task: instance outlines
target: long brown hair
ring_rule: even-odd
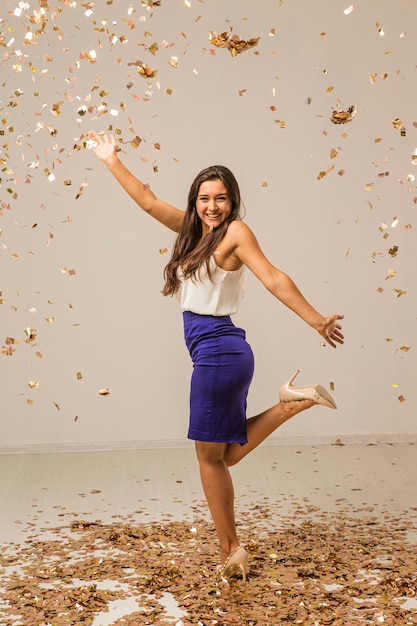
[[[225,235],[229,225],[232,221],[240,218],[241,197],[237,181],[233,174],[227,167],[220,165],[215,165],[204,169],[197,175],[192,184],[188,196],[188,201],[182,229],[175,242],[171,258],[164,271],[165,284],[162,291],[163,295],[174,295],[180,287],[180,281],[177,275],[177,271],[180,267],[185,278],[192,277],[198,279],[199,270],[205,264],[208,275],[211,276],[209,264],[210,258]],[[202,238],[202,224],[196,209],[196,202],[201,183],[218,179],[223,183],[232,202],[231,213],[220,226]]]

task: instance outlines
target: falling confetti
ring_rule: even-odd
[[[260,37],[250,39],[246,41],[241,39],[238,35],[234,34],[232,36],[232,30],[230,27],[229,31],[217,34],[216,31],[209,31],[209,39],[212,44],[217,47],[230,49],[229,50],[233,58],[234,57],[243,52],[257,46],[260,39]]]
[[[393,127],[397,130],[399,130],[402,137],[405,137],[406,135],[406,130],[404,125],[401,119],[399,118],[395,118],[392,122]]]
[[[153,70],[145,63],[141,61],[134,61],[136,62],[128,63],[128,65],[132,65],[136,66],[137,71],[139,75],[146,79],[155,77],[157,75],[158,71],[159,70]]]
[[[333,123],[338,124],[344,124],[352,121],[356,113],[356,105],[353,105],[345,111],[341,110],[333,111],[331,118],[330,118]]]

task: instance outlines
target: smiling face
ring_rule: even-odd
[[[229,216],[232,210],[232,201],[223,182],[218,179],[205,181],[201,184],[198,191],[196,202],[196,210],[202,224],[202,234],[204,237],[207,233],[221,225]]]

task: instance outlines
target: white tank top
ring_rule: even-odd
[[[244,264],[240,269],[233,271],[227,271],[218,266],[213,256],[210,259],[210,269],[212,273],[211,280],[204,266],[201,270],[200,278],[190,278],[184,279],[179,272],[179,277],[181,281],[181,286],[177,293],[181,306],[182,311],[190,311],[198,314],[218,316],[231,315],[237,312],[242,294],[242,289],[244,274]]]

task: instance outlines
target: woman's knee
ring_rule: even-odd
[[[227,444],[210,442],[195,441],[195,447],[197,455],[198,460],[200,464],[205,463],[213,463],[225,460],[224,459],[227,447]]]

